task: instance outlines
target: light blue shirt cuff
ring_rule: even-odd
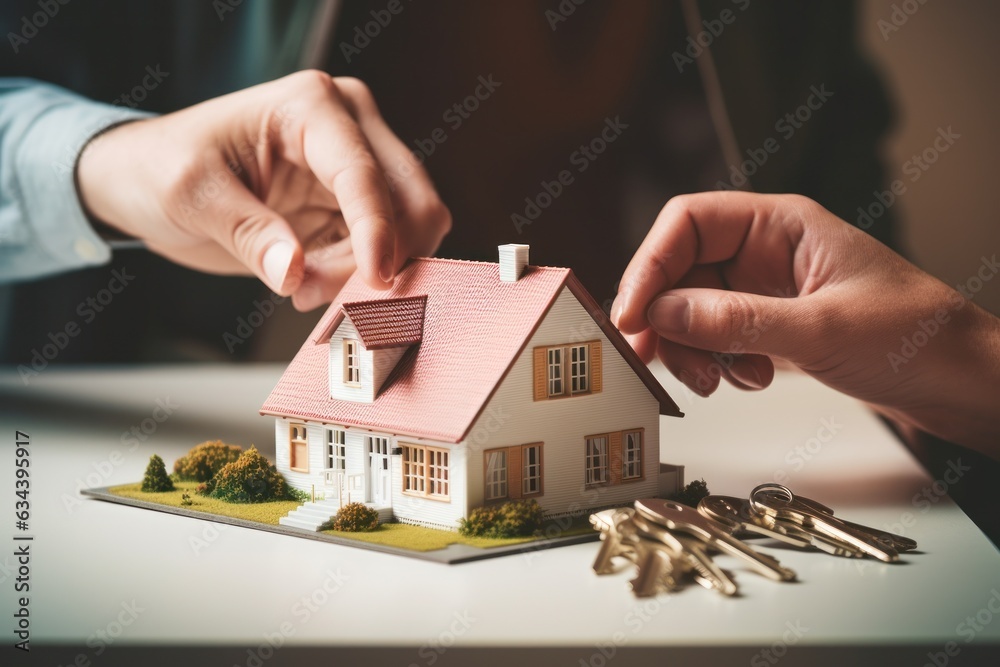
[[[24,94],[26,106],[12,117],[8,107],[3,130],[3,168],[13,170],[3,181],[5,203],[0,212],[0,257],[4,266],[0,270],[0,281],[31,279],[54,273],[108,263],[112,251],[94,230],[81,205],[75,182],[75,167],[80,152],[91,138],[117,124],[147,117],[151,114],[127,108],[93,102],[53,86],[37,84],[0,98],[7,105]]]

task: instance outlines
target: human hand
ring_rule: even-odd
[[[431,255],[450,228],[451,219],[425,171],[418,165],[390,191],[384,171],[403,160],[411,164],[410,152],[385,124],[367,87],[355,78],[333,78],[320,71],[305,71],[202,103],[181,111],[116,127],[90,142],[78,160],[77,176],[82,204],[97,219],[145,242],[151,250],[190,268],[220,274],[255,274],[279,295],[291,295],[296,308],[307,311],[331,300],[357,267],[367,284],[378,289],[390,288],[396,272],[410,255]]]
[[[715,391],[722,376],[742,389],[761,389],[773,380],[773,358],[785,359],[828,385],[867,402],[893,418],[961,444],[976,447],[997,457],[1000,421],[996,414],[996,390],[1000,385],[1000,321],[876,241],[806,198],[792,195],[761,195],[733,192],[712,192],[674,198],[668,202],[625,272],[612,311],[612,319],[647,364],[656,354],[682,383],[704,397]]]

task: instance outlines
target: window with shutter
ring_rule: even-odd
[[[591,341],[590,342],[538,347],[533,349],[533,393],[535,401],[597,393],[603,390],[601,341]]]

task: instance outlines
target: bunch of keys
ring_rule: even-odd
[[[661,590],[674,591],[682,587],[688,577],[710,590],[733,596],[739,591],[735,581],[712,560],[711,552],[718,551],[740,558],[754,570],[775,581],[790,581],[796,578],[794,571],[784,567],[775,559],[752,549],[696,510],[673,501],[658,499],[643,499],[635,502],[634,508],[604,510],[590,516],[591,523],[601,530],[601,546],[593,567],[599,575],[614,571],[613,558],[624,557],[637,564],[637,574],[629,583],[637,597],[650,597]]]
[[[916,549],[918,544],[909,538],[843,520],[834,516],[833,510],[809,498],[794,495],[787,487],[777,484],[762,484],[754,489],[747,500],[726,496],[708,496],[699,503],[698,512],[711,519],[731,535],[752,534],[769,537],[798,548],[819,550],[837,556],[858,558],[868,556],[889,563],[899,561],[899,553]]]

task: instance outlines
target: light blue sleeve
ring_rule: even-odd
[[[81,206],[75,184],[75,164],[80,151],[90,138],[115,124],[146,117],[150,114],[125,107],[94,102],[59,87],[29,79],[0,78],[0,283],[28,280],[56,273],[105,263],[110,260],[110,249],[92,228]]]

